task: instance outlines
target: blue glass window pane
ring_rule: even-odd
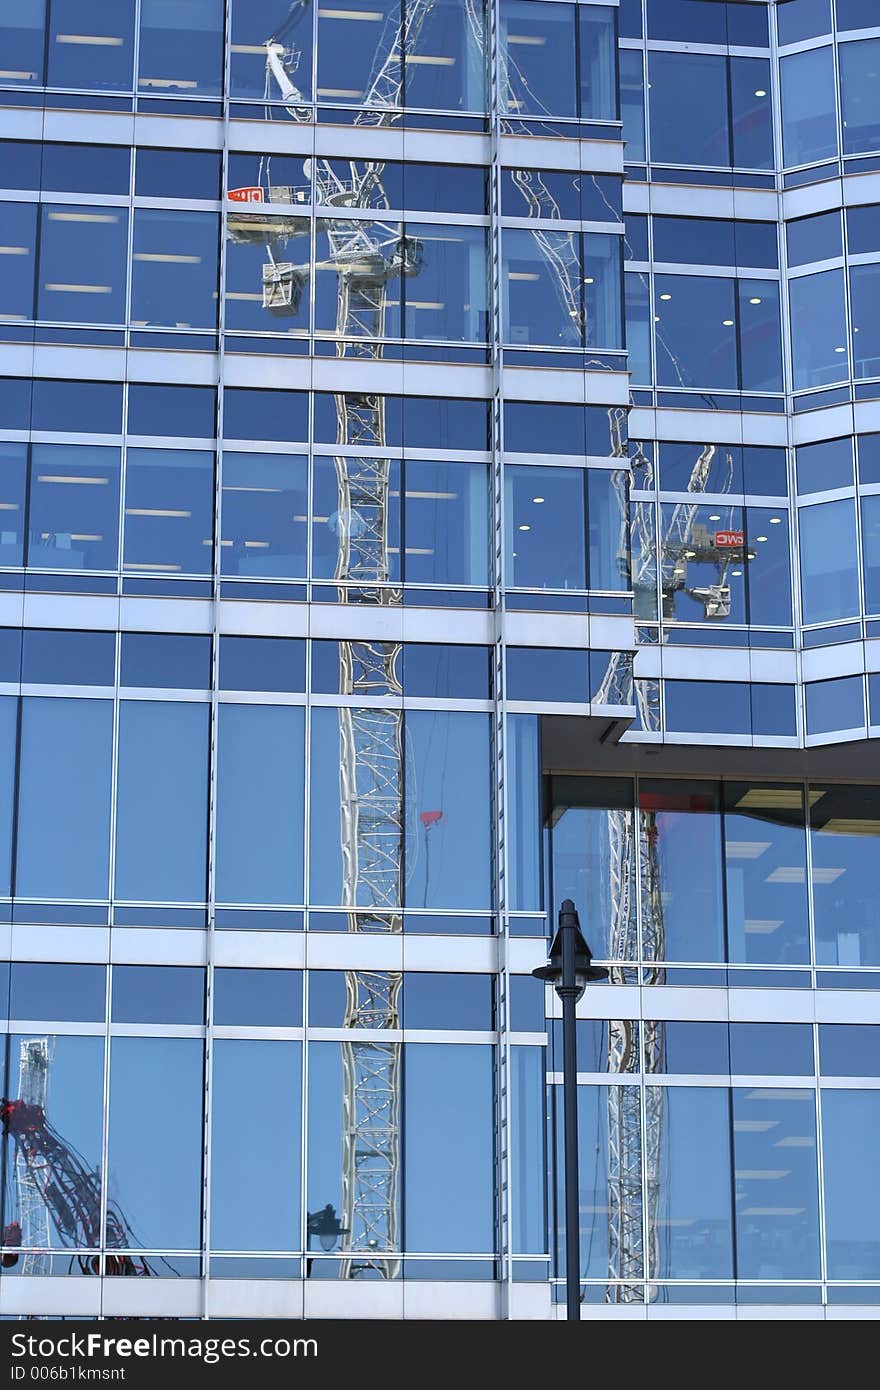
[[[277,0],[233,0],[231,22],[230,85],[232,94],[237,97],[265,99],[267,75],[265,46],[271,39],[283,52],[282,63],[297,91],[306,102],[312,100],[312,36],[313,12],[310,0],[294,5]]]
[[[175,436],[210,439],[216,435],[216,398],[213,388],[194,386],[171,386],[133,384],[129,386],[128,434]]]
[[[4,322],[29,321],[35,317],[34,298],[34,279],[36,260],[36,244],[37,204],[3,202],[3,221],[4,253],[0,258],[0,310]]]
[[[729,166],[730,160],[727,60],[720,55],[653,51],[649,55],[651,157],[654,162],[671,164]]]
[[[1,628],[0,633],[0,679],[5,683],[19,684],[21,678],[21,654],[23,631],[18,628]]]
[[[431,1044],[407,1044],[405,1054],[406,1083],[403,1115],[404,1161],[407,1178],[404,1189],[406,1248],[413,1252],[462,1253],[492,1252],[494,1248],[493,1051],[490,1047]]]
[[[648,1026],[661,1028],[663,1040],[663,1070],[669,1074],[694,1075],[729,1075],[731,1067],[729,1049],[728,1025],[721,1023],[671,1021]]]
[[[733,1274],[733,1235],[732,1228],[730,1128],[727,1091],[719,1088],[668,1087],[658,1095],[650,1087],[648,1102],[652,1116],[656,1106],[665,1137],[661,1155],[659,1200],[655,1208],[649,1208],[650,1249],[656,1249],[656,1275],[667,1278],[730,1279]]]
[[[808,1025],[778,1023],[730,1023],[731,1073],[742,1076],[781,1075],[813,1075],[814,1067],[812,1028]]]
[[[640,824],[643,854],[653,839],[655,846],[656,872],[663,896],[664,916],[664,940],[655,946],[646,939],[643,949],[647,955],[659,946],[669,960],[715,962],[725,958],[723,907],[721,823],[717,790],[712,783],[676,782],[649,782],[644,780],[639,783]],[[656,891],[656,885],[647,880],[648,869],[642,891]],[[714,693],[710,688],[705,699],[712,704]],[[710,687],[717,683],[693,683]]]
[[[212,1082],[211,1248],[225,1250],[296,1250],[302,1245],[300,1197],[301,1141],[301,1044],[294,1042],[218,1039],[214,1046]],[[255,1114],[272,1114],[273,1136],[270,1151],[260,1162],[264,1181],[253,1187],[253,1134],[240,1122],[243,1096]]]
[[[683,40],[689,42],[722,45],[727,44],[726,6],[714,0],[652,0],[648,7],[648,38],[660,40]]]
[[[811,829],[813,868],[813,891],[817,962],[822,965],[844,965],[852,967],[880,964],[880,936],[878,930],[880,895],[876,870],[878,843],[876,828],[880,815],[880,795],[874,786],[812,786]]]
[[[625,1126],[631,1137],[629,1159],[637,1170],[641,1165],[641,1131],[636,1119],[639,1105],[638,1087],[628,1086],[607,1088],[600,1086],[578,1086],[578,1122],[581,1133],[591,1135],[591,1143],[579,1146],[579,1228],[580,1268],[582,1275],[592,1278],[607,1277],[613,1224],[617,1218],[625,1229],[642,1229],[642,1195],[639,1183],[622,1185],[618,1200],[611,1158],[611,1136]],[[564,1234],[561,1218],[563,1210],[563,1165],[556,1163],[555,1270],[560,1277],[564,1269]],[[556,1154],[562,1152],[562,1087],[552,1087]],[[641,1251],[634,1250],[628,1265],[630,1276],[637,1279],[643,1272]],[[615,1192],[615,1205],[612,1210],[610,1192]]]
[[[142,196],[217,200],[220,195],[221,172],[219,154],[208,151],[139,148],[136,153],[135,178],[135,193]]]
[[[538,1254],[546,1251],[547,1241],[544,1171],[545,1157],[544,1129],[545,1099],[545,1054],[542,1048],[514,1046],[511,1050],[511,1133],[513,1248],[517,1253]]]
[[[778,42],[780,46],[798,42],[830,32],[832,27],[829,0],[784,0],[776,6]]]
[[[112,1022],[121,1023],[203,1024],[205,1017],[205,970],[199,967],[159,966],[138,965],[132,966],[114,965],[112,982]]]
[[[745,735],[751,734],[751,721],[748,684],[734,682],[666,680],[665,684],[666,694],[666,721],[669,732],[740,734]]]
[[[220,638],[220,689],[241,691],[250,690],[273,692],[296,692],[305,690],[305,641],[300,639],[240,637],[226,636]]]
[[[62,88],[131,91],[135,0],[52,0],[48,38],[48,85]]]
[[[764,7],[746,3],[738,3],[734,0],[729,0],[726,5],[727,19],[727,42],[732,46],[766,47],[769,43],[768,24],[768,14]]]
[[[50,1249],[69,1249],[74,1239],[80,1247],[93,1248],[100,1244],[100,1219],[102,1167],[104,1044],[102,1037],[48,1036],[43,1032],[42,1036],[9,1034],[6,1064],[10,1074],[10,1095],[28,1100],[28,1080],[21,1075],[22,1065],[32,1073],[47,1068],[45,1113],[48,1124],[81,1161],[84,1178],[78,1194],[81,1198],[72,1224],[67,1218],[68,1210],[63,1203],[57,1203],[44,1228]],[[15,1180],[8,1184],[3,1223],[23,1218]],[[6,1137],[4,1158],[9,1174],[15,1172],[11,1137]],[[112,1205],[108,1211],[108,1227]]]
[[[622,303],[622,238],[618,235],[586,233],[583,239],[583,258],[585,341],[587,347],[617,348],[623,346]]]
[[[145,571],[163,573],[209,574],[213,569],[214,456],[210,451],[130,448],[127,454],[125,504],[124,566],[126,571]]]
[[[279,969],[225,968],[215,968],[213,979],[213,1020],[215,1025],[249,1025],[267,1027],[296,1027],[302,1024],[302,998],[303,976],[301,971]]]
[[[408,459],[403,464],[404,480],[403,514],[406,542],[403,567],[406,583],[488,586],[489,552],[489,479],[487,465]]]
[[[796,452],[797,488],[801,494],[851,487],[853,482],[852,440],[848,437],[799,447]]]
[[[465,110],[481,112],[486,108],[486,46],[484,0],[465,7],[456,0],[439,0],[426,12],[419,0],[407,0],[405,32],[405,101],[407,106],[433,110]],[[435,62],[437,54],[453,61],[440,63]]]
[[[127,212],[124,208],[67,206],[43,204],[41,209],[40,252],[38,287],[38,317],[58,322],[112,324],[124,323],[127,249]]]
[[[589,700],[589,683],[588,660],[586,651],[543,648],[525,648],[507,647],[507,699],[543,702],[584,702]]]
[[[627,213],[625,220],[624,255],[625,260],[644,261],[649,260],[648,231],[649,220],[646,215]]]
[[[853,373],[856,378],[875,378],[880,376],[880,329],[877,318],[877,306],[880,293],[880,263],[851,266],[850,275],[851,310],[853,330]]]
[[[633,382],[648,384],[653,380],[652,371],[651,346],[652,341],[649,279],[647,275],[630,273],[624,276],[626,326],[625,333],[628,353],[627,360]]]
[[[846,209],[848,249],[851,255],[880,251],[880,206],[874,205]]]
[[[747,553],[748,605],[749,623],[771,626],[786,626],[792,623],[791,575],[791,561],[788,532],[788,515],[787,510],[751,507],[745,509]]]
[[[399,461],[349,456],[343,466],[338,459],[314,458],[312,510],[312,577],[327,579],[339,577],[359,578],[360,550],[351,540],[368,531],[376,516],[376,496],[382,496],[385,501],[386,542],[384,559],[386,580],[394,582],[401,578],[400,500],[401,494]],[[369,559],[366,565],[367,576],[375,582],[377,577],[374,562]],[[360,494],[357,506],[351,506],[353,493]]]
[[[48,1020],[92,1022],[102,1022],[106,1014],[106,971],[102,965],[66,964],[41,964],[16,962],[11,965],[10,978],[9,1018],[20,1020]]]
[[[242,454],[225,451],[222,464],[222,522],[221,565],[223,573],[258,578],[301,578],[306,572],[307,461],[304,457],[294,455]]]
[[[827,1270],[828,1278],[880,1279],[880,1191],[874,1179],[874,1157],[880,1137],[880,1090],[826,1090],[821,1093]]]
[[[617,913],[608,867],[613,853],[613,838],[622,833],[621,873],[626,876],[635,874],[632,782],[619,779],[572,778],[553,780],[553,799],[558,809],[552,825],[552,882],[551,901],[559,903],[569,896],[577,903],[583,931],[598,959],[608,959],[612,951],[617,958],[636,952],[635,909],[631,900],[629,916],[625,911],[620,915],[619,930],[613,922]],[[537,793],[534,787],[526,793],[534,797]]]
[[[117,566],[120,449],[80,445],[36,445],[32,445],[30,477],[28,565],[41,568],[79,570],[115,570]]]
[[[15,761],[18,738],[17,723],[17,699],[3,696],[0,700],[0,895],[7,898],[11,892],[13,840],[13,824],[15,789]]]
[[[788,490],[786,453],[784,449],[746,445],[743,449],[743,490],[747,495],[784,497]]]
[[[406,694],[420,697],[464,699],[488,699],[490,692],[490,664],[489,649],[485,647],[444,644],[407,643],[403,649],[404,663],[404,689]]]
[[[880,1075],[880,1027],[872,1025],[819,1024],[819,1045],[820,1071],[827,1076],[864,1076],[875,1077]]]
[[[412,846],[406,892],[407,907],[484,909],[491,905],[491,881],[489,743],[489,718],[483,714],[445,711],[407,711],[406,731],[412,747],[412,772],[407,774],[406,794],[411,823],[416,825],[417,844]]]
[[[197,690],[206,690],[211,688],[211,638],[206,636],[146,633],[123,633],[121,640],[121,685],[138,688],[173,688]]]
[[[629,589],[629,549],[626,526],[629,475],[620,470],[589,469],[587,473],[589,512],[589,586],[591,590],[619,591]]]
[[[836,26],[839,31],[844,31],[862,28],[876,27],[878,22],[877,12],[872,0],[836,0]]]
[[[615,52],[616,48],[615,9],[609,6],[582,5],[578,7],[579,29],[579,43],[578,60],[580,83],[580,115],[586,119],[615,120],[618,116]]]
[[[842,240],[840,212],[836,210],[794,220],[786,224],[788,266],[797,266],[835,257],[842,255]]]
[[[641,0],[621,0],[619,11],[619,29],[620,37],[627,37],[638,38],[642,37],[642,5]]]
[[[736,1272],[740,1279],[818,1279],[820,1270],[815,1094],[810,1090],[733,1090],[733,1156],[735,1172]],[[772,1206],[768,1198],[768,1175],[772,1173]]]
[[[20,567],[23,563],[23,554],[27,460],[27,444],[0,442],[0,499],[2,515],[2,525],[0,529],[0,566],[11,566]],[[2,409],[2,397],[4,393],[0,392],[0,409]]]
[[[750,222],[737,222],[735,226],[736,260],[738,265],[777,269],[779,263],[777,226],[772,223]]]
[[[113,686],[115,682],[115,637],[113,633],[27,629],[23,634],[23,650],[21,680],[26,683],[39,684]]]
[[[865,723],[864,687],[861,675],[805,684],[807,734],[824,734],[837,731],[860,729]]]
[[[580,469],[518,466],[507,466],[505,472],[507,583],[517,587],[573,589],[584,589],[586,585],[585,508],[585,473]]]
[[[626,158],[633,161],[644,161],[646,157],[645,130],[645,95],[644,58],[641,50],[621,49],[619,55],[621,116],[623,123],[623,134]]]
[[[223,57],[222,45],[224,16],[223,0],[163,0],[141,0],[138,90],[146,94],[156,93],[174,95],[219,95],[222,89]]]
[[[485,450],[489,448],[489,415],[487,401],[459,399],[407,396],[403,398],[403,441],[407,447],[464,450]],[[386,399],[386,418],[389,405],[395,398]]]
[[[109,1181],[116,1203],[130,1225],[132,1244],[161,1249],[199,1249],[202,1176],[203,1044],[197,1039],[114,1037],[111,1047],[109,1137]],[[144,1101],[150,1097],[161,1097],[163,1124],[156,1124],[155,1106]]]
[[[876,434],[866,434],[858,436],[859,479],[863,483],[875,483],[880,482],[880,433]]]
[[[540,911],[542,904],[542,870],[541,855],[542,841],[540,795],[539,715],[518,714],[507,716],[508,833],[510,837],[509,874],[510,905],[513,911]]]
[[[489,975],[471,974],[447,974],[417,971],[407,972],[403,994],[403,1026],[407,1029],[459,1029],[477,1031],[490,1031],[494,1025],[493,1002],[493,977]]]
[[[797,722],[795,696],[796,688],[790,685],[781,685],[753,682],[750,688],[752,724],[752,734],[757,737],[795,736],[797,732]]]
[[[870,495],[863,498],[861,504],[862,526],[862,544],[866,610],[871,613],[880,613],[880,495]]]
[[[740,350],[740,385],[744,391],[775,391],[783,391],[779,287],[778,283],[771,281],[750,281],[742,279],[737,283]]]
[[[219,901],[249,903],[297,903],[303,900],[303,849],[305,786],[304,751],[304,712],[301,708],[222,704],[219,711],[218,774],[218,816],[216,862],[216,895]]]
[[[488,268],[485,229],[460,226],[406,223],[406,237],[419,245],[421,258],[417,274],[403,277],[403,336],[419,340],[445,340],[457,342],[486,342],[488,332]]]
[[[736,262],[734,235],[735,224],[731,220],[662,216],[653,218],[654,262],[674,262],[722,266],[733,266]]]
[[[502,280],[504,341],[513,345],[539,345],[573,347],[582,346],[584,321],[580,238],[576,232],[554,231],[533,232],[523,229],[505,228],[502,235],[503,253]]]
[[[785,964],[810,962],[806,885],[806,836],[803,798],[800,789],[724,782],[724,835],[728,957],[733,962]],[[769,1062],[755,1070],[776,1070]],[[751,1069],[739,1066],[741,1072]]]
[[[732,151],[732,164],[738,168],[772,169],[774,165],[770,62],[766,59],[749,57],[730,57],[730,86]]]
[[[536,0],[502,0],[500,24],[503,68],[507,78],[506,89],[502,95],[504,108],[513,117],[577,116],[575,16],[575,6],[570,4],[549,4]]]
[[[132,281],[130,315],[134,327],[157,326],[182,329],[215,328],[217,323],[217,249],[218,219],[216,214],[139,208],[135,210]]]
[[[401,207],[422,212],[456,212],[486,215],[488,211],[487,196],[487,169],[475,166],[408,163],[402,168],[403,188]],[[392,208],[398,206],[389,193],[389,203]],[[383,186],[388,190],[388,180],[383,174]]]
[[[586,450],[585,431],[585,414],[583,406],[538,402],[505,401],[503,410],[505,445],[506,452],[530,453],[555,453],[583,456]]]
[[[402,101],[400,78],[393,74],[374,91],[374,78],[382,71],[399,30],[401,18],[400,0],[354,0],[344,9],[319,7],[316,93],[319,101],[349,105],[400,106]],[[298,32],[297,28],[291,30],[289,42],[296,44]]]
[[[843,270],[829,270],[817,274],[793,278],[789,284],[794,388],[798,390],[827,385],[845,379],[849,375],[844,274]]]
[[[26,697],[22,703],[22,716],[16,876],[16,893],[24,897],[106,899],[108,891],[110,788],[112,748],[112,701]],[[52,796],[47,798],[46,787],[52,787]]]
[[[787,168],[837,156],[838,147],[833,60],[831,47],[822,47],[787,56],[780,61],[784,158]]]
[[[661,385],[737,389],[738,383],[737,353],[734,299],[736,282],[731,278],[656,275],[655,280],[655,335],[658,381]]]
[[[860,609],[854,502],[850,498],[799,509],[799,516],[802,614],[804,623],[821,623],[857,615]]]
[[[77,192],[103,194],[120,194],[128,196],[130,184],[130,167],[131,151],[126,147],[61,144],[47,142],[43,144],[41,185],[44,193]]]
[[[26,379],[0,378],[0,417],[4,420],[6,429],[17,429],[28,430],[30,423],[31,383]]]
[[[128,700],[121,705],[120,718],[116,859],[116,894],[119,898],[138,901],[203,902],[206,892],[208,705]]]
[[[223,431],[226,438],[299,442],[308,440],[308,392],[265,391],[248,388],[227,388],[224,394],[224,416]]]
[[[33,383],[33,429],[38,430],[50,430],[64,432],[120,434],[122,426],[122,386],[114,383],[40,380],[36,378]]]
[[[0,28],[0,49],[3,53],[5,75],[2,82],[41,85],[43,81],[44,63],[46,0],[24,0],[15,7],[14,12],[7,12]]]
[[[880,143],[880,80],[877,75],[880,62],[880,39],[868,39],[853,43],[842,44],[838,47],[841,93],[841,114],[843,130],[844,153],[858,153],[876,149]]]

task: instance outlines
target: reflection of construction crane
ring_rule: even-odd
[[[403,793],[404,733],[402,712],[345,705],[339,710],[343,900],[351,932],[397,933],[402,929],[404,822]],[[343,1042],[343,1187],[341,1220],[333,1223],[342,1243],[342,1277],[395,1277],[399,1270],[400,1122],[400,1045],[373,1037]],[[328,255],[315,266],[337,274],[336,354],[377,360],[382,357],[388,284],[395,278],[419,274],[422,247],[390,226],[336,218],[326,222]],[[338,544],[336,577],[341,602],[384,606],[400,603],[401,591],[390,583],[389,460],[343,452],[335,460],[339,503],[334,519]],[[386,20],[356,125],[387,126],[399,117],[405,63],[436,0],[411,0],[404,29]],[[307,234],[309,222],[285,214],[255,218],[239,213],[227,220],[232,238],[265,243],[269,259],[263,270],[263,306],[273,315],[295,314],[309,270],[273,253],[273,242],[284,250],[289,238]],[[340,641],[340,695],[351,696],[401,695],[398,643]],[[345,1027],[353,1031],[399,1029],[399,972],[347,971]],[[318,203],[331,208],[389,206],[382,187],[383,163],[350,161],[351,179],[342,178],[328,159],[310,160]],[[310,121],[311,107],[294,80],[299,58],[290,32],[306,8],[305,0],[294,0],[283,27],[267,43],[266,95],[273,80],[293,120]],[[336,394],[338,444],[382,451],[387,446],[382,395]],[[574,235],[538,230],[535,239],[552,269],[558,293],[579,334],[584,324],[580,260]],[[619,468],[612,479],[620,501],[619,563],[628,567],[627,519],[628,469]],[[521,174],[516,178],[534,217],[554,215],[544,184]],[[611,411],[612,454],[625,459],[622,434],[626,411]],[[479,46],[484,32],[473,0],[464,0],[469,26]],[[293,202],[292,191],[269,187],[270,202]],[[502,73],[505,86],[522,78],[510,62]],[[421,817],[426,839],[442,812]]]
[[[98,1251],[101,1243],[101,1175],[89,1168],[84,1158],[58,1136],[46,1120],[46,1098],[52,1046],[48,1038],[23,1038],[20,1043],[19,1094],[18,1099],[0,1099],[0,1120],[4,1135],[13,1140],[17,1218],[6,1223],[2,1235],[5,1268],[18,1262],[17,1248],[23,1251],[22,1273],[30,1275],[51,1273],[50,1221],[62,1249]],[[125,1251],[137,1244],[125,1218],[108,1202],[105,1219],[105,1249]],[[106,1256],[105,1273],[119,1275],[149,1275],[153,1272],[144,1258],[124,1253]],[[80,1253],[73,1256],[83,1275],[100,1272],[100,1256]]]
[[[731,614],[731,594],[728,575],[731,564],[751,560],[755,555],[746,549],[744,532],[732,526],[732,506],[728,508],[727,526],[720,514],[714,531],[697,520],[699,500],[675,503],[667,521],[661,525],[659,546],[655,538],[653,504],[637,502],[632,509],[631,526],[633,541],[633,587],[636,597],[637,617],[640,595],[647,597],[648,610],[640,616],[657,618],[654,609],[658,568],[664,618],[673,618],[675,595],[681,591],[702,605],[706,619],[724,619]],[[707,444],[702,447],[691,471],[686,491],[691,494],[704,494],[713,464],[722,446]],[[717,571],[714,583],[690,586],[687,581],[687,563],[712,564]],[[729,493],[733,480],[733,456],[728,452],[723,454],[724,472],[721,486],[713,491]],[[634,466],[641,462],[647,466],[647,460],[636,458]]]
[[[399,933],[402,929],[404,812],[403,807],[404,732],[402,711],[348,706],[339,709],[343,900],[351,932]],[[400,1131],[400,1043],[368,1038],[343,1042],[342,1277],[396,1277],[399,1272]],[[328,258],[315,268],[333,270],[337,276],[336,355],[382,358],[388,284],[399,276],[419,273],[421,245],[380,224],[334,219],[327,222]],[[391,585],[389,517],[390,460],[343,453],[335,458],[339,506],[334,518],[338,547],[335,577],[342,603],[386,606],[400,603],[400,589]],[[405,37],[399,28],[382,36],[366,98],[355,124],[387,126],[399,112],[404,50],[409,51],[435,0],[418,0],[409,10]],[[365,697],[403,694],[399,671],[400,643],[340,641],[340,695]],[[346,1030],[374,1032],[400,1028],[400,972],[346,971]],[[372,197],[388,205],[381,188],[383,164],[350,162],[351,180],[341,179],[329,160],[313,161],[318,201],[329,207],[366,206]],[[338,444],[379,450],[386,446],[384,399],[381,395],[336,394]],[[263,272],[263,305],[272,313],[295,312],[307,270],[274,258],[269,244],[269,261]],[[291,117],[301,121],[312,116],[291,76],[291,49],[278,37],[267,42],[267,82],[274,77]],[[301,2],[291,7],[287,25],[305,8]]]

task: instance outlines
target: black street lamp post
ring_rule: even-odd
[[[578,1169],[576,1004],[583,994],[587,983],[608,978],[607,968],[592,966],[592,953],[581,931],[577,912],[572,899],[565,899],[560,908],[558,929],[550,948],[548,964],[532,971],[534,977],[553,984],[562,1003],[563,1019],[564,1182],[566,1257],[566,1290],[567,1320],[580,1320],[579,1174]]]

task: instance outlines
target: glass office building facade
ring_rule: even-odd
[[[0,1312],[3,1316],[553,1318],[562,1314],[560,1010],[536,979],[561,899],[571,897],[608,980],[579,1003],[581,1274],[584,1318],[874,1317],[880,1306],[880,855],[880,10],[867,0],[223,0],[20,0],[0,17],[0,1002],[4,1026]]]

